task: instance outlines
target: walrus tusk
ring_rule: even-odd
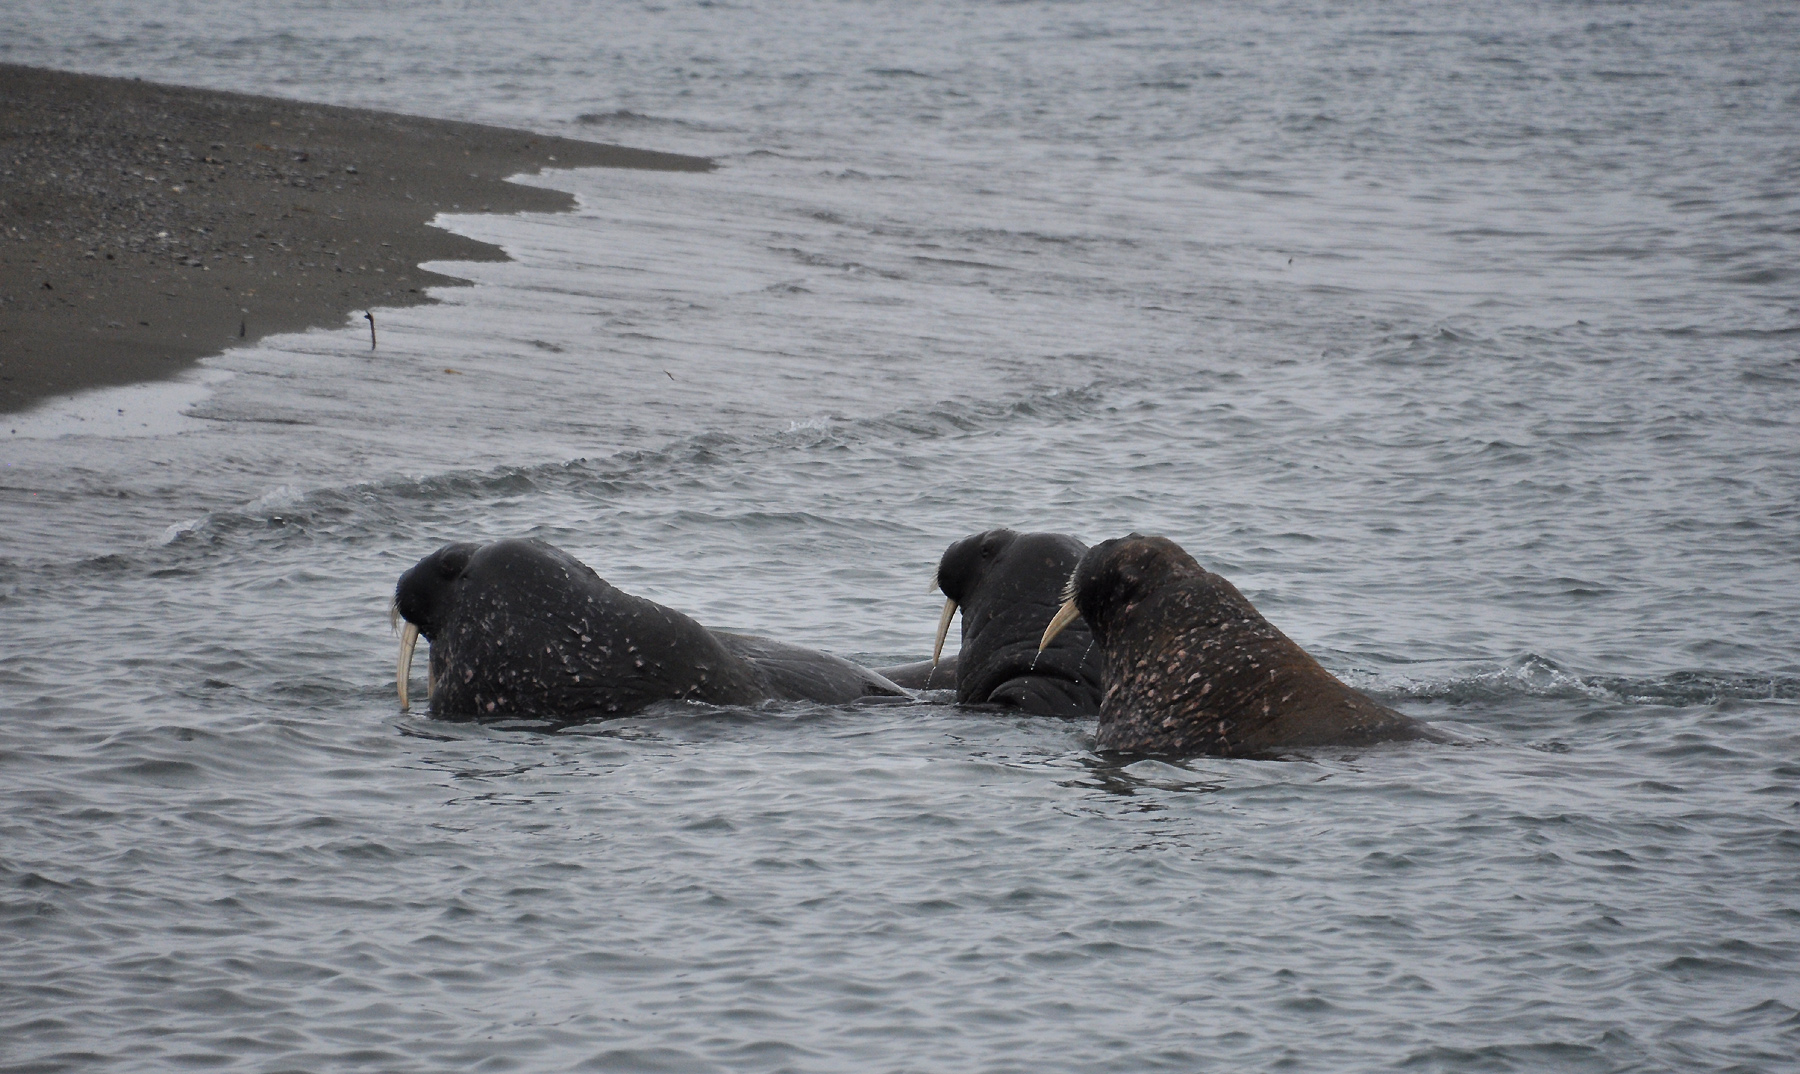
[[[1071,622],[1080,614],[1076,606],[1075,601],[1071,599],[1064,602],[1048,625],[1043,635],[1038,648],[1040,652]]]
[[[418,626],[408,621],[401,635],[396,678],[401,711],[405,711],[409,708],[408,685],[411,664],[419,634]]]
[[[933,669],[938,665],[948,629],[958,607],[955,599],[947,599],[937,630],[932,661]]]

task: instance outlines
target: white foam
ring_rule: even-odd
[[[180,539],[190,533],[198,531],[205,523],[206,519],[202,517],[197,517],[169,526],[154,543],[159,546],[170,544]]]
[[[277,511],[295,506],[304,500],[306,494],[300,489],[290,484],[282,484],[266,491],[248,504],[243,509],[247,514],[256,515],[271,511]]]
[[[164,436],[204,428],[206,423],[189,416],[188,410],[211,395],[217,386],[235,375],[227,370],[195,368],[170,380],[90,390],[48,401],[22,413],[0,420],[5,438],[50,439],[73,436],[118,437]]]

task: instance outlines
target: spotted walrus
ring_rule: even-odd
[[[1070,577],[1064,603],[1042,638],[1047,645],[1078,615],[1087,623],[1104,654],[1104,693],[1099,712],[1097,743],[1103,749],[1168,755],[1269,756],[1286,749],[1412,739],[1449,740],[1440,731],[1380,704],[1341,682],[1268,622],[1229,581],[1204,569],[1172,540],[1134,534],[1100,543],[1087,551]]]
[[[868,696],[905,696],[905,691],[873,672],[828,654],[759,637],[711,631],[680,612],[618,590],[569,554],[537,540],[506,540],[485,544],[447,544],[402,574],[395,591],[394,613],[405,622],[396,674],[401,703],[406,708],[411,659],[419,635],[430,640],[430,714],[443,719],[545,719],[561,721],[626,714],[662,700],[692,700],[721,705],[744,704],[770,699],[844,703]]]

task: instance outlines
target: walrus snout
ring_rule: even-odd
[[[1076,624],[1053,646],[1043,637],[1047,650],[1037,645],[1060,600],[1062,586],[1088,547],[1070,534],[1025,532],[999,527],[951,543],[942,555],[933,581],[947,599],[934,638],[932,667],[937,664],[953,620],[962,617],[961,647],[955,659],[954,680],[958,703],[1000,705],[1039,715],[1070,717],[1096,713],[1099,705],[1100,659],[1084,626]]]
[[[480,547],[469,542],[444,545],[401,575],[390,609],[390,622],[396,626],[403,620],[405,624],[396,666],[396,683],[402,712],[409,708],[408,683],[411,663],[418,639],[422,635],[430,641],[442,625],[451,601],[451,588],[469,568],[473,555]],[[435,692],[435,681],[428,676],[428,695]]]
[[[932,588],[942,591],[947,599],[936,633],[932,662],[934,667],[940,662],[942,650],[950,624],[971,590],[977,586],[986,568],[1021,535],[1008,528],[999,528],[965,538],[950,545],[943,554],[934,576]]]

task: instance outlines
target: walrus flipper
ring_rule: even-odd
[[[829,704],[843,704],[866,697],[910,697],[908,691],[874,671],[831,654],[762,637],[718,631],[711,631],[725,650],[756,668],[763,677],[769,696],[782,700],[806,700]]]

